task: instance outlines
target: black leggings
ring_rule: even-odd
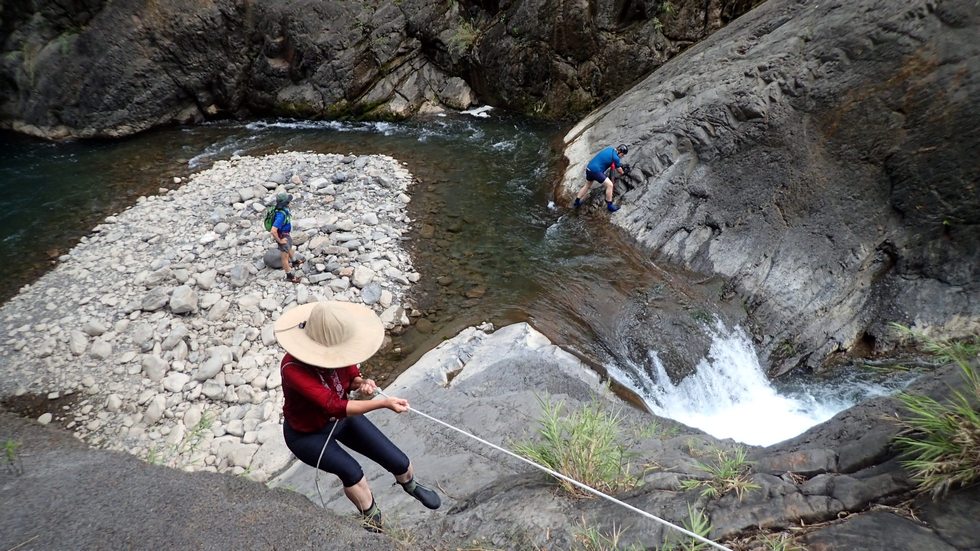
[[[406,473],[409,467],[409,458],[397,447],[372,423],[364,415],[356,415],[339,420],[325,451],[323,449],[325,441],[335,423],[329,421],[324,428],[317,432],[305,433],[294,430],[286,421],[283,425],[283,429],[286,445],[294,455],[306,464],[316,468],[319,460],[319,469],[337,475],[341,480],[345,488],[355,485],[363,476],[363,472],[357,461],[338,444],[340,443],[372,460],[389,472],[396,476]]]

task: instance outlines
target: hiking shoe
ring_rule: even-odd
[[[574,201],[574,208],[576,208],[576,209],[580,207],[582,203],[582,201],[581,199],[576,197],[576,198]]]
[[[362,518],[362,525],[366,531],[376,533],[383,533],[382,518],[382,513],[376,502],[372,502],[372,506],[367,510],[361,512]]]
[[[427,508],[434,510],[439,508],[441,504],[441,500],[438,494],[434,491],[418,483],[413,479],[408,482],[401,484],[404,490],[420,502]]]
[[[608,201],[607,206],[607,210],[612,213],[617,211],[621,208],[620,207]]]
[[[296,259],[298,260],[293,260],[291,263],[291,267],[296,268],[304,264],[305,261],[302,259]]]
[[[287,273],[285,277],[285,281],[292,283],[298,283],[300,282],[300,278],[294,274],[290,273]]]

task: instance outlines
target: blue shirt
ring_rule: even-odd
[[[288,233],[291,231],[291,217],[288,209],[281,209],[276,212],[272,226],[277,229],[279,234]]]
[[[617,167],[621,166],[621,160],[614,148],[612,146],[605,148],[595,155],[589,163],[587,169],[602,174],[607,170],[614,166]]]

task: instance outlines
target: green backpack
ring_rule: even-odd
[[[264,227],[266,231],[271,231],[277,212],[285,212],[285,209],[277,209],[275,205],[274,205],[267,208],[265,212],[264,221]],[[287,223],[289,222],[288,215],[287,216]]]

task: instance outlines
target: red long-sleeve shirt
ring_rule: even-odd
[[[292,428],[301,432],[314,432],[320,430],[332,419],[346,418],[347,396],[350,390],[353,379],[361,375],[357,365],[334,369],[319,368],[302,362],[287,353],[280,364],[284,397],[283,412],[285,419]]]

